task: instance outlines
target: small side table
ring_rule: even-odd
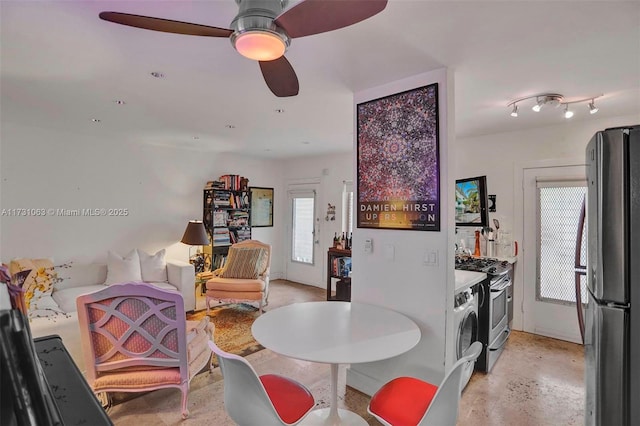
[[[197,273],[195,279],[196,293],[199,286],[200,290],[200,294],[203,295],[206,293],[206,286],[205,288],[206,283],[209,279],[213,277],[213,273],[209,271],[210,272],[207,272]]]

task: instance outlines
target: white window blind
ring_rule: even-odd
[[[292,238],[291,245],[292,261],[304,263],[313,264],[314,230],[315,192],[292,193]]]
[[[577,231],[582,205],[586,192],[586,182],[582,180],[544,181],[538,180],[537,184],[538,190],[538,248],[537,264],[538,274],[536,296],[536,300],[570,304],[575,303],[575,272],[574,268]],[[587,238],[586,229],[584,230],[581,256],[582,260],[586,260]],[[582,301],[586,300],[585,286],[582,286]]]
[[[342,232],[349,234],[353,232],[353,182],[349,181],[344,181],[343,184],[342,207]]]

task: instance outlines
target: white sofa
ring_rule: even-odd
[[[105,288],[104,283],[107,277],[107,264],[93,264],[77,265],[73,264],[70,268],[57,269],[57,274],[61,281],[55,284],[52,297],[65,314],[31,319],[30,326],[33,337],[45,336],[54,334],[60,336],[66,348],[82,372],[85,371],[82,352],[77,315],[76,298],[81,295],[93,292]],[[182,295],[184,300],[185,311],[193,311],[195,307],[195,273],[193,265],[182,261],[166,260],[168,282],[150,282],[160,288],[179,291]]]

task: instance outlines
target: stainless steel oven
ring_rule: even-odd
[[[478,285],[477,295],[478,301],[478,320],[479,326],[478,339],[483,345],[483,350],[475,364],[475,369],[484,372],[489,372],[502,352],[511,332],[509,322],[512,317],[513,302],[512,297],[512,266],[508,262],[490,258],[475,258],[467,256],[456,256],[455,265],[456,269],[485,272],[488,277]]]
[[[486,359],[486,372],[490,371],[496,361],[503,350],[511,331],[509,327],[508,305],[509,291],[512,284],[511,276],[508,272],[501,275],[491,277],[489,281],[488,314],[489,325],[487,354]]]

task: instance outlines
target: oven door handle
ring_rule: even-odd
[[[490,347],[489,348],[490,351],[496,351],[501,349],[507,341],[511,333],[511,329],[507,327],[502,334],[502,337],[497,345]]]
[[[492,286],[491,288],[491,292],[500,292],[509,287],[512,283],[510,279],[505,279],[507,280],[503,280],[501,284]]]

